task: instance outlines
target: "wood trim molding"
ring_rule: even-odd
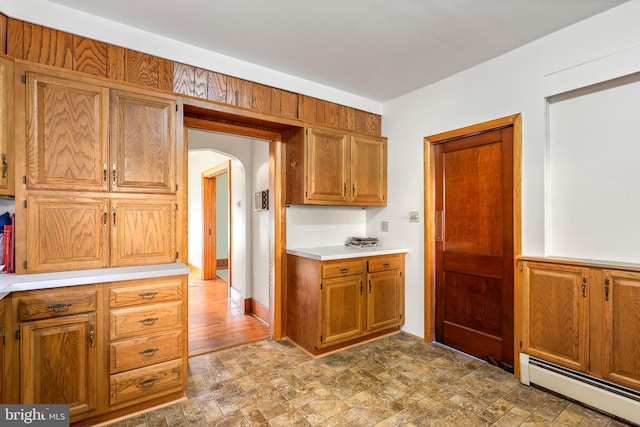
[[[424,137],[424,210],[426,218],[435,218],[435,165],[434,146],[462,136],[469,136],[489,130],[513,126],[513,214],[514,264],[522,249],[521,220],[522,216],[521,199],[522,128],[521,114],[516,114]],[[424,327],[425,341],[431,342],[435,339],[435,220],[425,221],[424,245],[425,249],[424,260],[425,269],[424,284]],[[516,356],[519,352],[519,343],[521,339],[520,288],[518,269],[514,267],[514,352]],[[520,369],[519,358],[514,357],[514,373],[516,378],[520,378]]]

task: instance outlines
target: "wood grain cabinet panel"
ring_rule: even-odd
[[[110,371],[112,374],[158,363],[174,359],[178,359],[182,356],[183,350],[182,344],[183,340],[183,333],[180,329],[165,333],[146,336],[111,343],[110,348]]]
[[[20,368],[21,378],[20,382],[21,404],[69,404],[71,421],[93,413],[97,408],[97,395],[98,391],[97,380],[97,348],[95,344],[96,314],[92,313],[22,323],[20,327]]]
[[[162,302],[182,300],[183,293],[182,288],[183,286],[182,279],[178,277],[169,277],[146,280],[132,281],[133,282],[126,281],[109,289],[109,297],[110,307],[114,308],[141,305],[156,304],[154,303]]]
[[[110,320],[110,336],[111,340],[116,340],[133,337],[149,335],[175,328],[177,324],[181,326],[183,309],[182,302],[171,302],[149,306],[115,309],[111,309]]]
[[[387,194],[387,151],[385,138],[346,133],[340,130],[312,127],[307,127],[304,132],[291,132],[286,135],[287,159],[286,171],[287,189],[286,199],[289,204],[341,205],[366,206],[385,206]]]
[[[14,88],[14,72],[13,61],[3,55],[0,55],[0,195],[15,195],[14,178],[15,174],[14,141],[14,98],[13,94]]]
[[[524,338],[524,349],[528,354],[583,372],[588,371],[588,310],[587,287],[589,273],[588,269],[578,267],[535,263],[527,263],[525,273],[527,278],[524,290],[524,315],[528,325]],[[583,292],[583,282],[585,287]]]
[[[107,88],[94,84],[50,75],[26,71],[26,133],[28,157],[27,185],[29,189],[53,189],[106,191],[108,187],[107,173],[108,163],[108,134],[107,121],[108,93]]]
[[[367,278],[368,285],[367,306],[367,331],[390,328],[404,324],[404,289],[403,274],[401,268],[394,268],[387,271],[380,271],[369,274]]]
[[[39,291],[31,292],[23,292],[15,299],[17,302],[18,320],[23,321],[36,320],[50,318],[54,318],[76,314],[96,311],[97,307],[97,290],[87,288],[75,290],[50,290],[45,294]]]
[[[604,377],[612,381],[640,391],[640,273],[635,273],[612,270],[604,270],[604,312],[603,373]]]
[[[178,359],[118,374],[112,375],[110,379],[110,404],[115,407],[122,404],[132,404],[139,401],[148,400],[154,397],[174,391],[178,391],[182,388],[183,378],[183,373],[182,360]]]
[[[319,347],[324,347],[360,337],[365,333],[365,307],[363,303],[365,298],[364,287],[365,276],[361,273],[337,278],[322,280],[321,303],[321,331]]]

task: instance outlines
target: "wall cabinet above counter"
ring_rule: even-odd
[[[352,133],[334,129],[315,127],[304,127],[285,133],[284,138],[286,149],[286,204],[295,204],[351,206],[387,206],[387,138]]]

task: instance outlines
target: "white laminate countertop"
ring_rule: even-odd
[[[369,247],[358,247],[342,245],[343,246],[332,246],[305,248],[297,248],[287,249],[287,254],[308,258],[321,261],[373,256],[395,254],[408,252],[407,248],[393,246],[381,245]]]
[[[70,286],[139,279],[189,274],[189,268],[183,263],[162,264],[141,266],[108,268],[32,274],[0,274],[0,299],[15,291],[34,290]]]

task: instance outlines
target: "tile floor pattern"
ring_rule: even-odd
[[[435,344],[424,343],[401,333],[314,360],[287,342],[262,341],[191,358],[189,362],[188,400],[110,424],[115,427],[204,426],[508,426],[623,426],[627,424],[535,388],[522,385],[511,375],[491,365]]]

